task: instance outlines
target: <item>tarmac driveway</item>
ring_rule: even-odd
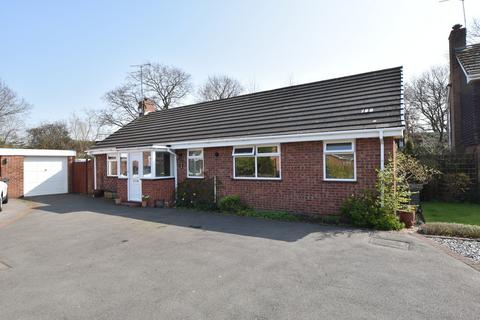
[[[104,200],[75,195],[42,197],[28,200],[11,200],[0,219],[0,319],[7,319],[478,319],[480,312],[480,273],[415,237],[405,233],[371,233],[359,230],[326,227],[312,224],[280,222],[175,209],[150,209],[118,207]]]

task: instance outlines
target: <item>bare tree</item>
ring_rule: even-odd
[[[416,106],[411,104],[410,104],[407,100],[404,107],[404,116],[406,131],[406,136],[410,137],[416,133],[417,132],[421,131],[420,117],[420,113]]]
[[[204,84],[200,88],[198,92],[199,100],[202,101],[206,101],[219,100],[228,98],[240,95],[244,90],[243,86],[241,84],[238,80],[231,78],[225,75],[217,75],[215,76],[210,76]]]
[[[476,43],[480,43],[480,19],[478,19],[474,18],[470,26],[467,30],[469,43],[473,44]]]
[[[130,72],[126,79],[126,83],[106,93],[104,99],[108,106],[97,114],[99,121],[108,126],[121,127],[137,118],[138,116],[138,103],[145,97],[147,97],[155,102],[157,110],[161,110],[176,106],[192,91],[191,77],[189,74],[178,68],[155,63],[146,63],[141,71]],[[143,96],[140,88],[143,80]]]
[[[0,146],[19,144],[19,131],[23,126],[23,119],[25,115],[31,107],[23,98],[21,98],[2,81],[0,79]]]
[[[176,67],[155,63],[147,63],[144,66],[142,71],[137,71],[130,73],[131,82],[137,85],[141,82],[143,77],[144,92],[145,96],[153,100],[156,104],[158,109],[162,110],[167,109],[172,106],[178,105],[192,90],[191,75]]]
[[[421,127],[425,130],[430,130],[438,134],[438,142],[441,143],[445,142],[447,130],[447,86],[449,82],[449,74],[448,67],[444,66],[434,66],[414,79],[405,86],[405,102],[409,110],[418,110],[425,122]]]
[[[72,113],[68,121],[68,126],[69,134],[73,141],[73,144],[77,152],[80,157],[84,157],[87,149],[91,146],[98,140],[102,133],[104,126],[97,116],[96,111],[92,110],[84,110],[80,115],[75,112]]]

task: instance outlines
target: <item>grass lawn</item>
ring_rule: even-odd
[[[466,203],[456,203],[434,202],[423,202],[422,204],[424,216],[427,223],[430,222],[446,222],[466,224],[480,225],[480,204]]]

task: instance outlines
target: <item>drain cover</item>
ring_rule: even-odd
[[[7,270],[11,268],[11,266],[9,266],[9,265],[5,263],[0,261],[0,271]]]
[[[190,228],[200,229],[203,227],[200,225],[189,225]]]
[[[389,239],[377,237],[371,237],[369,242],[372,244],[381,246],[388,247],[405,250],[409,250],[411,246],[412,245],[408,242],[399,240]]]

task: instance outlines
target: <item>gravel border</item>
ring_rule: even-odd
[[[429,237],[438,243],[447,247],[451,250],[465,257],[471,259],[475,263],[480,263],[480,241],[469,239],[452,238],[444,237]]]
[[[452,250],[447,246],[438,242],[433,238],[438,238],[438,236],[429,236],[419,233],[415,232],[411,234],[418,239],[419,239],[433,247],[454,258],[464,263],[480,273],[480,263],[476,263],[470,258],[463,256]],[[470,239],[467,241],[471,241]],[[441,237],[444,238],[446,237]],[[457,238],[452,238],[455,239]]]

